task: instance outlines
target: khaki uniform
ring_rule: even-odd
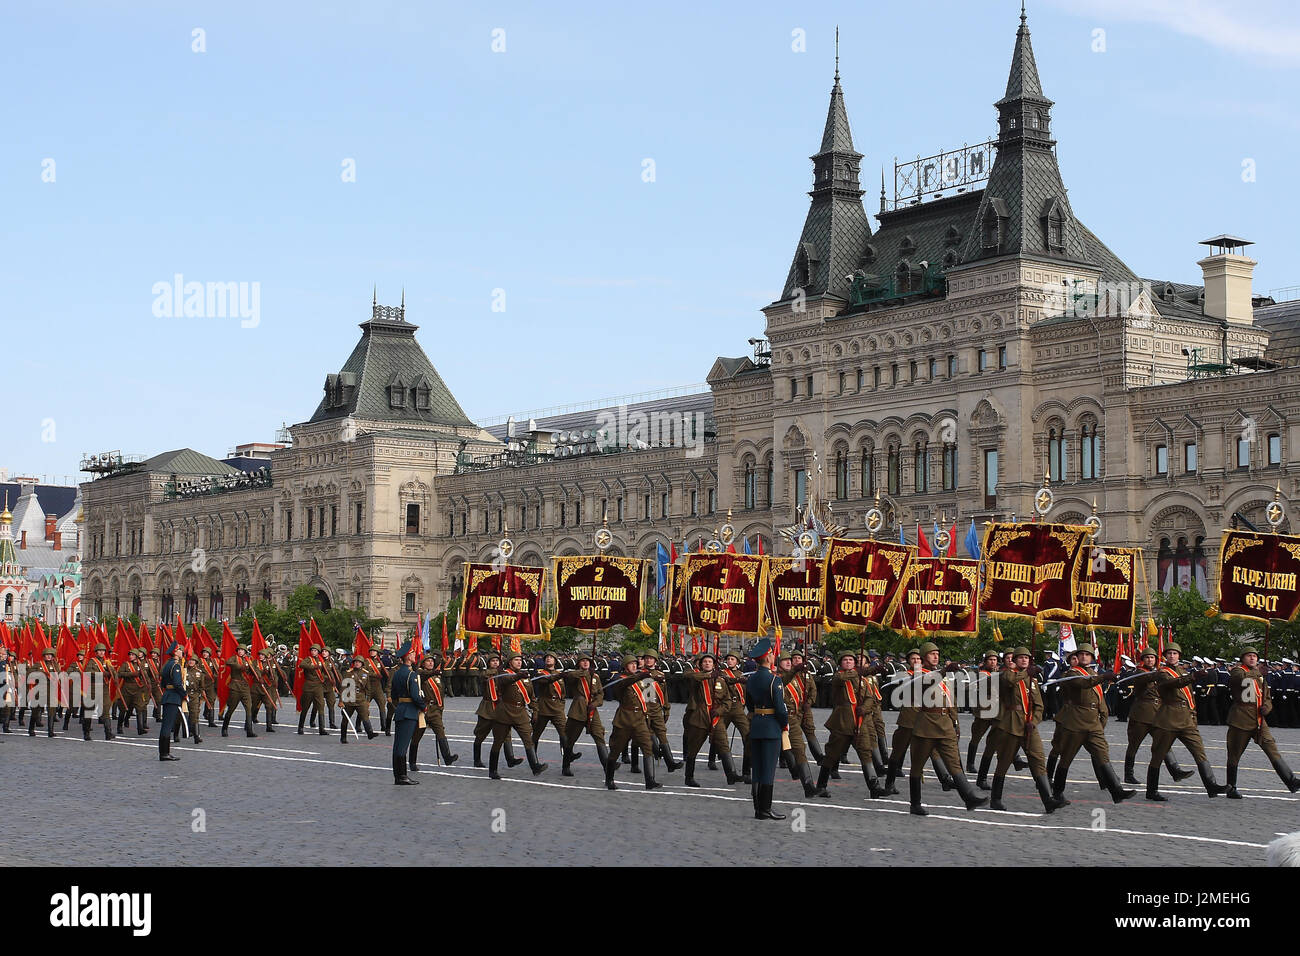
[[[1181,663],[1176,669],[1162,664],[1155,672],[1155,682],[1161,702],[1156,714],[1150,769],[1158,768],[1175,740],[1182,741],[1197,764],[1204,764],[1207,759],[1197,725],[1195,700],[1189,686],[1196,680],[1196,675],[1184,672]]]
[[[951,690],[940,671],[923,669],[921,677],[917,679],[917,689],[920,695],[920,703],[914,720],[910,745],[911,758],[910,777],[917,780],[923,776],[925,763],[936,752],[950,775],[955,776],[961,772],[960,756],[958,752],[958,714]]]
[[[299,720],[298,733],[303,733],[306,720],[309,715],[309,708],[314,707],[316,711],[316,719],[319,723],[321,733],[325,733],[326,707],[324,688],[327,677],[325,662],[318,656],[313,655],[301,660],[299,664],[304,676],[302,693],[299,703]]]
[[[586,671],[579,669],[565,672],[564,677],[567,693],[571,703],[567,716],[566,736],[571,751],[584,729],[598,745],[604,746],[606,736],[598,708],[604,703],[604,693],[601,679],[592,668]]]
[[[124,708],[119,720],[119,733],[123,724],[128,720],[132,711],[136,713],[137,727],[137,734],[141,735],[147,732],[147,710],[151,695],[147,668],[137,658],[127,659],[118,672],[120,695]]]
[[[540,741],[541,734],[548,723],[554,725],[562,743],[567,739],[565,708],[565,683],[563,673],[542,669],[538,671],[540,679],[533,684],[535,698],[533,719],[531,733],[535,743]]]
[[[992,732],[991,743],[996,749],[997,757],[995,777],[1003,777],[1009,771],[1019,750],[1024,750],[1032,776],[1039,777],[1046,776],[1046,765],[1042,742],[1037,729],[1043,718],[1044,704],[1039,681],[1027,672],[1005,668],[998,674],[1000,710]]]
[[[683,717],[683,749],[688,768],[688,778],[693,779],[693,764],[705,741],[709,741],[718,755],[730,756],[728,738],[722,718],[728,705],[727,684],[722,674],[715,668],[712,672],[696,671],[687,672],[683,675],[692,682],[686,711]]]
[[[1228,712],[1227,727],[1227,763],[1230,768],[1236,767],[1248,744],[1253,741],[1261,748],[1272,763],[1277,764],[1282,758],[1265,718],[1273,711],[1271,691],[1260,669],[1248,669],[1238,664],[1230,673],[1230,692],[1232,702]]]
[[[223,714],[223,731],[227,726],[238,704],[244,707],[247,724],[252,725],[252,696],[249,682],[254,679],[250,674],[251,669],[245,658],[235,654],[225,662],[230,672],[228,687],[226,708]]]

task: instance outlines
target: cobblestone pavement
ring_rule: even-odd
[[[755,822],[747,785],[728,786],[700,760],[696,771],[702,789],[683,788],[681,774],[658,769],[663,788],[650,792],[624,767],[616,793],[605,790],[594,747],[585,737],[573,779],[560,776],[557,734],[548,727],[539,753],[551,768],[535,779],[524,765],[504,771],[499,783],[472,767],[471,737],[477,699],[450,698],[445,719],[458,764],[437,767],[432,736],[421,747],[420,787],[393,787],[390,737],[340,743],[337,734],[297,736],[295,724],[249,740],[234,721],[229,739],[205,726],[203,745],[177,744],[178,762],[158,762],[155,722],[146,738],[129,733],[107,743],[99,728],[89,744],[74,731],[54,739],[17,733],[0,737],[0,806],[29,809],[0,844],[0,865],[379,864],[562,864],[708,865],[733,862],[886,865],[1259,865],[1265,844],[1299,825],[1300,795],[1289,795],[1257,748],[1248,749],[1239,777],[1245,800],[1208,799],[1196,779],[1161,785],[1170,802],[1151,805],[1139,796],[1117,807],[1097,786],[1085,754],[1074,762],[1067,792],[1073,804],[1045,817],[1026,773],[1010,775],[1004,799],[1010,812],[967,811],[927,773],[924,799],[931,816],[911,817],[904,795],[870,801],[858,768],[847,764],[829,799],[808,800],[786,771],[777,771],[776,808],[791,815],[787,822]],[[1201,731],[1221,784],[1224,779],[1224,727]],[[1300,730],[1277,729],[1274,735],[1291,766],[1300,766]],[[1113,721],[1108,728],[1113,764],[1121,771],[1125,726]],[[679,747],[682,705],[674,705],[670,724],[675,747]],[[1190,757],[1176,744],[1175,753],[1190,770]],[[1140,778],[1149,752],[1145,746],[1138,760]],[[970,717],[963,715],[963,756]],[[615,708],[605,706],[607,729]]]

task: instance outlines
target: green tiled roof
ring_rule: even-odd
[[[159,454],[141,463],[138,469],[146,472],[182,475],[196,475],[209,476],[231,474],[239,474],[238,470],[222,462],[189,448],[184,448]]]

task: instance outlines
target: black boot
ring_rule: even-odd
[[[169,735],[165,735],[159,737],[159,745],[160,761],[174,761],[180,759],[170,753],[171,740]]]
[[[717,754],[715,749],[711,746],[710,747],[708,758],[707,766],[710,771],[717,771]]]
[[[450,766],[456,762],[459,758],[459,754],[452,754],[450,751],[449,742],[446,737],[438,736],[437,741],[438,747],[443,759],[445,765]]]
[[[418,742],[413,739],[409,746],[408,755],[408,767],[410,772],[419,772],[417,759],[418,755]]]
[[[1034,775],[1033,779],[1041,801],[1043,805],[1045,813],[1050,814],[1060,807],[1060,803],[1054,795],[1047,777],[1043,775]]]
[[[672,773],[681,768],[682,763],[676,760],[669,747],[664,746],[662,749],[662,756],[667,772]]]
[[[567,777],[573,777],[574,775],[571,770],[571,759],[570,752],[566,746],[562,753],[562,764],[561,775]]]
[[[751,797],[754,808],[754,816],[756,820],[760,820],[767,819],[764,810],[763,797],[760,785],[756,784],[751,784]]]
[[[1002,801],[1005,777],[995,775],[991,787],[991,795],[989,803],[989,809],[997,811],[1005,811],[1006,809]]]
[[[1054,750],[1049,752],[1046,763],[1046,774],[1049,779],[1055,780],[1055,772],[1059,759],[1059,754]]]
[[[222,717],[221,735],[223,738],[228,736],[228,732],[231,715],[232,714],[228,713]]]
[[[815,795],[821,797],[830,797],[827,787],[830,777],[830,767],[825,760],[820,768],[816,786]]]
[[[764,784],[759,786],[760,794],[763,804],[765,818],[771,820],[784,820],[786,816],[775,811],[773,807],[774,785],[770,784]]]
[[[1098,762],[1097,771],[1101,776],[1101,787],[1110,791],[1110,799],[1114,803],[1121,804],[1129,797],[1139,795],[1137,790],[1126,790],[1115,775],[1115,768],[1108,763]]]
[[[1292,794],[1300,790],[1300,776],[1294,773],[1284,759],[1279,758],[1275,760],[1271,759],[1270,762],[1280,779]]]
[[[1234,765],[1229,765],[1226,770],[1227,780],[1226,798],[1240,800],[1242,797],[1237,788],[1238,767]]]
[[[967,749],[966,773],[977,773],[976,759],[978,754],[978,741],[972,737]]]
[[[645,787],[647,791],[656,789],[663,786],[655,780],[654,761],[647,756],[642,761],[642,770]]]
[[[797,765],[798,778],[803,786],[805,797],[808,798],[816,796],[825,797],[829,797],[829,793],[823,788],[819,789],[817,785],[813,782],[810,765],[806,762]]]
[[[747,745],[742,754],[742,782],[748,784],[752,784],[751,765],[751,759]]]
[[[596,746],[598,759],[603,770],[609,761],[609,755],[607,747],[604,743],[597,743]]]
[[[987,777],[995,755],[992,746],[987,746],[979,763],[976,786],[982,789],[986,789]]]
[[[148,728],[145,719],[144,710],[137,710],[136,714],[137,736],[148,734]]]
[[[246,715],[245,726],[245,733],[246,737],[255,738],[259,736],[252,728],[252,722]]]
[[[630,769],[633,774],[639,773],[641,766],[641,755],[639,747],[631,747],[630,758]]]
[[[1159,802],[1166,802],[1167,798],[1160,793],[1158,789],[1160,770],[1159,765],[1148,768],[1146,782],[1146,792],[1145,796],[1148,801]]]
[[[298,735],[304,735],[305,731],[304,729],[306,723],[307,713],[305,710],[300,712],[298,727],[297,731]]]
[[[1124,764],[1124,769],[1123,782],[1129,784],[1139,784],[1140,782],[1135,775],[1135,754],[1126,754]]]
[[[328,725],[331,730],[336,729],[335,707],[331,704],[328,708]]]
[[[619,764],[618,760],[611,757],[605,761],[605,785],[608,790],[617,790],[614,780],[615,773]]]
[[[1197,761],[1196,765],[1201,777],[1204,786],[1209,797],[1213,798],[1225,792],[1225,787],[1217,783],[1212,766],[1206,761]]]
[[[265,732],[268,733],[272,733],[276,732],[275,725],[275,711],[268,710],[266,715]]]
[[[476,740],[473,744],[473,766],[476,768],[482,768],[485,766],[482,761],[482,742]]]
[[[1023,771],[1029,768],[1028,762],[1018,756],[1013,758],[1013,767],[1018,771]]]
[[[362,718],[362,725],[367,735],[367,739],[375,739],[379,734],[374,731],[368,716]]]
[[[525,754],[530,768],[534,776],[539,776],[548,768],[549,764],[540,762],[537,756],[535,749],[531,746],[525,746]],[[646,761],[647,767],[651,761]]]
[[[988,802],[988,798],[980,795],[976,789],[971,785],[964,773],[959,772],[952,776],[953,785],[963,800],[968,811],[974,810]]]
[[[406,758],[401,756],[394,756],[393,761],[394,781],[395,785],[417,785],[418,781],[409,777],[406,764]]]
[[[345,714],[340,731],[340,744],[346,744],[349,725],[347,715]]]
[[[884,787],[886,795],[895,795],[899,794],[896,784],[898,774],[897,769],[891,764],[888,769]]]
[[[112,740],[116,736],[111,728],[111,721],[107,716],[99,718],[104,730],[105,740]]]
[[[90,720],[83,717],[80,722],[82,727],[83,735],[83,739],[86,741],[90,741],[92,724]]]
[[[1062,767],[1058,765],[1055,772],[1055,775],[1051,777],[1052,781],[1052,790],[1054,798],[1061,806],[1067,806],[1071,802],[1064,795],[1064,791],[1068,767]]]
[[[943,791],[948,792],[954,788],[954,778],[939,759],[937,753],[931,754],[931,766],[938,779]]]
[[[695,769],[696,757],[689,757],[685,759],[686,774],[685,772],[684,786],[695,788],[701,787],[695,779]]]
[[[512,768],[524,762],[523,758],[516,758],[512,742],[505,743],[505,759],[508,767]]]
[[[878,781],[873,774],[873,769],[869,762],[864,762],[862,769],[864,779],[867,784],[871,799],[878,799],[886,795],[887,791],[879,785]]]
[[[499,764],[500,754],[498,750],[492,749],[489,753],[489,763],[488,767],[489,771],[489,779],[497,780],[501,779],[499,772]]]
[[[33,708],[30,713],[28,728],[28,734],[30,737],[34,737],[36,733],[37,722],[39,715],[37,709]]]
[[[726,781],[728,785],[733,785],[742,781],[742,777],[735,772],[734,760],[730,754],[719,754],[726,777]]]
[[[1195,772],[1181,769],[1171,752],[1166,754],[1165,761],[1165,765],[1174,780],[1179,781],[1193,777]]]
[[[794,758],[793,752],[789,750],[781,751],[781,766],[785,768],[789,771],[792,780],[796,780],[800,779],[799,765]]]
[[[921,799],[922,779],[919,777],[913,777],[909,776],[909,783],[910,805],[909,810],[911,814],[923,816],[928,815],[928,811],[921,805]]]

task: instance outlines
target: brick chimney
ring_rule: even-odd
[[[1211,248],[1211,255],[1197,262],[1202,269],[1204,285],[1204,312],[1206,316],[1227,321],[1233,325],[1253,326],[1252,285],[1253,269],[1258,263],[1244,255],[1243,249],[1252,242],[1224,234],[1201,242]]]
[[[51,515],[45,515],[45,541],[53,541],[56,525],[56,517]]]
[[[61,532],[55,531],[52,536],[52,548],[55,552],[61,550]]]
[[[27,530],[25,529],[21,531],[20,549],[25,550],[27,546]]]

